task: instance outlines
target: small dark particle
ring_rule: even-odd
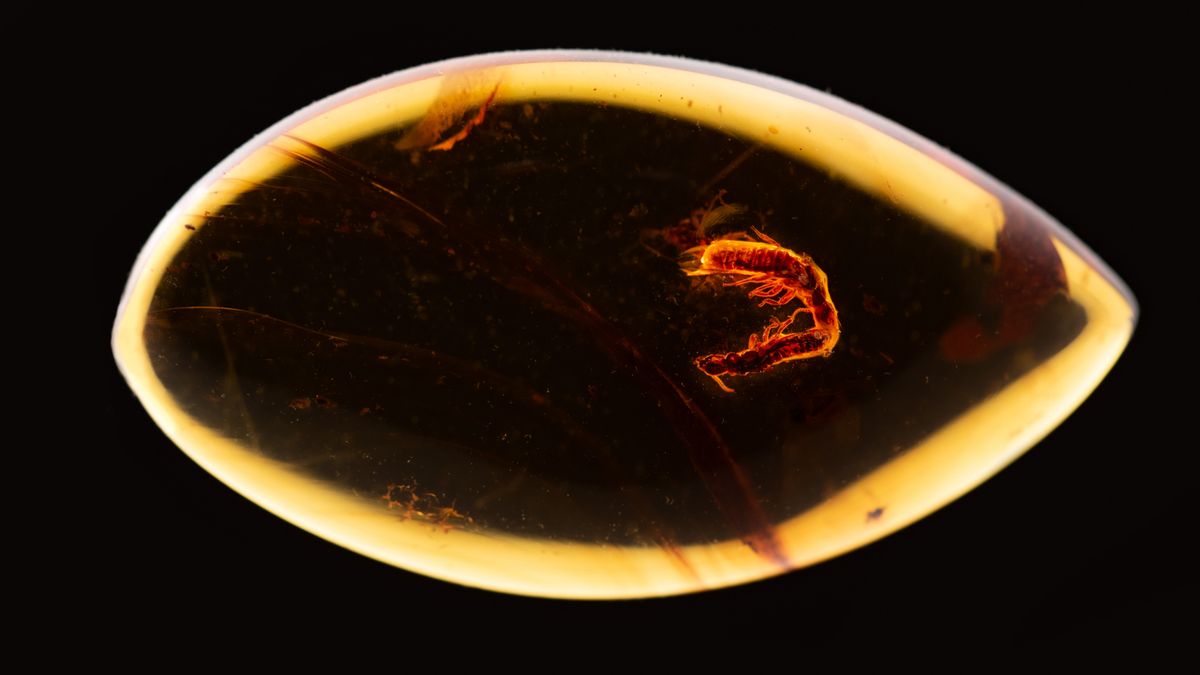
[[[184,227],[189,230],[191,231],[195,231],[196,230],[195,226],[189,224],[185,224]]]
[[[881,506],[871,510],[867,514],[867,522],[877,521],[881,518],[886,508]]]

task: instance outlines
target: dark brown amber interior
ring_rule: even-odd
[[[772,526],[807,511],[892,459],[1056,353],[1078,335],[1087,317],[1069,295],[1061,261],[1040,218],[1009,201],[995,250],[980,249],[828,171],[723,131],[647,111],[563,101],[497,105],[450,150],[396,149],[409,129],[399,129],[337,147],[281,141],[291,167],[249,186],[229,204],[178,223],[190,232],[154,292],[144,335],[154,372],[184,412],[237,443],[386,508],[437,527],[499,532],[556,541],[675,547],[737,539],[785,565],[789,554],[774,538]],[[833,355],[726,380],[737,392],[725,394],[693,364],[699,354],[737,350],[773,316],[786,317],[792,308],[762,307],[719,277],[688,278],[679,267],[680,242],[671,230],[720,192],[744,209],[706,234],[717,237],[758,227],[789,249],[809,254],[827,274],[844,333]]]

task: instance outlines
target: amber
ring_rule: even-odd
[[[1045,213],[963,161],[884,119],[802,86],[735,69],[679,59],[622,54],[549,52],[474,57],[397,73],[318,102],[266,131],[203,178],[162,221],[137,261],[113,329],[114,353],[125,377],[156,423],[195,461],[244,496],[297,525],[364,555],[454,582],[515,593],[576,598],[631,597],[689,592],[762,578],[838,555],[901,528],[976,486],[1047,434],[1095,388],[1127,343],[1137,314],[1131,295],[1105,265]],[[747,294],[785,273],[746,281],[745,270],[693,276],[697,249],[727,241],[757,242],[808,260],[826,276],[828,300],[841,331],[836,343],[810,340],[811,353],[723,377],[728,393],[696,365],[705,354],[764,351],[763,328],[817,302],[811,290],[776,307]],[[801,311],[782,335],[810,332],[834,315]]]

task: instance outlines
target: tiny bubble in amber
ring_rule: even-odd
[[[138,259],[116,319],[112,344],[123,374],[156,423],[195,461],[241,494],[291,522],[359,553],[431,576],[498,591],[555,597],[614,598],[684,593],[745,582],[815,563],[873,541],[928,514],[993,475],[1062,421],[1102,379],[1129,340],[1137,310],[1122,282],[1060,225],[1011,190],[911,132],[830,96],[759,74],[689,60],[603,52],[531,52],[474,57],[403,71],[330,97],[276,124],[205,176],[163,220]]]

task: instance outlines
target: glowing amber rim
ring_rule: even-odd
[[[469,585],[523,594],[579,598],[608,598],[662,595],[735,584],[781,571],[737,541],[682,548],[691,570],[684,570],[661,548],[569,544],[484,533],[439,530],[412,522],[401,526],[374,502],[356,499],[221,438],[179,410],[155,375],[142,340],[145,317],[165,265],[185,242],[184,215],[218,208],[236,194],[238,182],[218,178],[263,179],[287,165],[281,155],[260,148],[286,132],[326,146],[414,121],[428,109],[444,86],[466,87],[478,103],[500,82],[496,104],[549,99],[591,101],[657,111],[751,139],[832,171],[861,187],[927,219],[980,248],[992,248],[1004,215],[993,192],[1021,199],[981,174],[985,190],[922,153],[936,146],[881,118],[820,92],[756,73],[683,59],[603,52],[516,52],[449,61],[379,78],[312,105],[263,132],[207,175],[181,199],[154,232],[135,265],[114,326],[113,347],[122,372],[157,424],[195,461],[241,494],[286,520],[359,553],[424,574]],[[796,567],[811,564],[873,541],[916,520],[973,488],[1034,444],[1077,407],[1105,375],[1130,338],[1135,310],[1121,283],[1072,236],[1060,228],[1055,234],[1072,295],[1090,317],[1081,335],[1049,361],[923,441],[919,446],[851,485],[825,503],[778,526],[777,536]],[[868,524],[863,515],[884,503],[886,516]],[[1128,307],[1127,313],[1113,314],[1110,307]]]

